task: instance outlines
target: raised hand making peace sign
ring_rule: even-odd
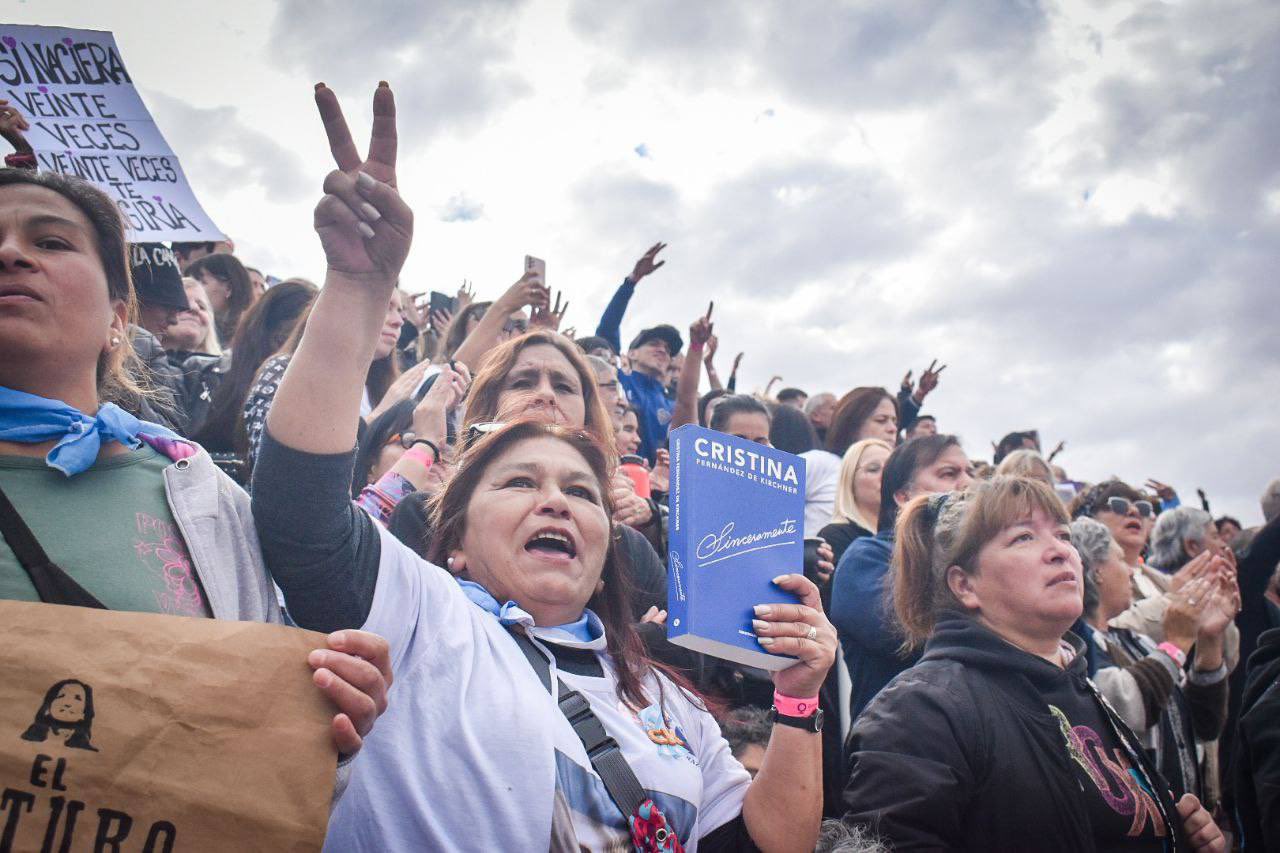
[[[316,85],[315,98],[337,168],[324,181],[324,196],[315,209],[314,227],[321,240],[330,272],[392,287],[407,256],[412,239],[413,215],[396,190],[397,133],[394,97],[388,84],[382,81],[374,93],[372,134],[367,158],[362,158],[355,145],[335,93],[322,83]]]

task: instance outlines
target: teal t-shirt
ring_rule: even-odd
[[[70,478],[47,466],[43,459],[0,454],[0,486],[52,561],[110,609],[187,616],[211,616],[210,610],[184,541],[167,502],[162,472],[171,462],[145,444],[134,451],[97,461],[91,468]],[[39,601],[36,590],[8,544],[0,539],[0,599]]]

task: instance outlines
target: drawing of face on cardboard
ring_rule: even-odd
[[[51,739],[68,747],[96,751],[90,740],[94,711],[92,687],[76,679],[68,679],[56,683],[46,692],[44,700],[31,725],[21,736],[24,740],[42,742]]]

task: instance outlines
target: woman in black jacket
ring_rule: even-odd
[[[899,515],[893,560],[893,607],[908,646],[925,645],[922,660],[890,683],[866,709],[851,731],[852,773],[844,796],[854,822],[868,825],[895,849],[1070,850],[1224,850],[1222,834],[1192,794],[1175,804],[1167,787],[1133,735],[1087,680],[1082,642],[1066,632],[1082,611],[1082,567],[1070,537],[1063,505],[1045,483],[1019,478],[999,478],[965,492],[914,498]]]

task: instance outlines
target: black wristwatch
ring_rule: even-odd
[[[768,719],[771,724],[780,724],[796,728],[813,733],[821,733],[824,721],[824,711],[820,708],[815,710],[814,714],[806,717],[797,717],[780,714],[775,706],[769,710]]]

